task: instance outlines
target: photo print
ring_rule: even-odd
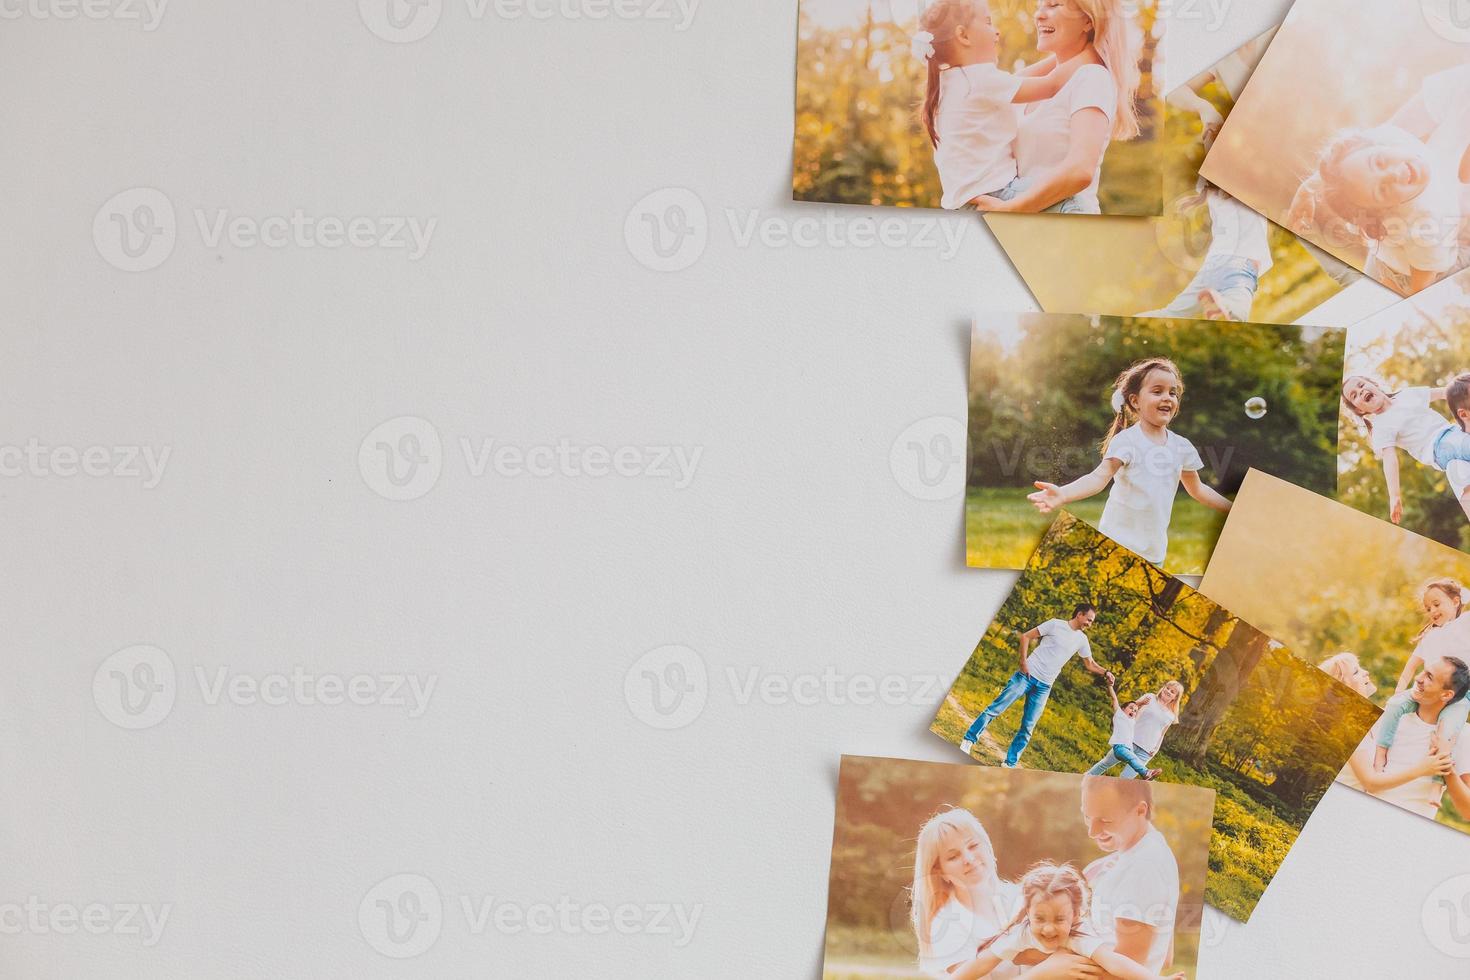
[[[1156,86],[1165,21],[1157,0],[800,0],[792,196],[799,201],[1034,213],[1161,215],[1163,100]]]
[[[1461,0],[1296,0],[1201,167],[1202,176],[1252,208],[1403,295],[1410,296],[1467,265],[1465,219],[1470,192],[1470,34]]]
[[[1024,214],[988,214],[985,220],[1044,311],[1185,317],[1290,324],[1312,312],[1362,276],[1357,270],[1267,220],[1198,176],[1200,164],[1273,35],[1273,28],[1167,95],[1165,135],[1162,140],[1166,208],[1160,218],[1114,216],[1087,222],[1056,222]]]
[[[1340,328],[1045,314],[985,314],[974,322],[971,347],[966,535],[967,563],[972,567],[1021,568],[1059,508],[1064,506],[1173,574],[1202,574],[1234,492],[1251,466],[1327,493],[1335,486],[1339,395],[1345,336]]]
[[[1235,919],[1246,920],[1328,787],[1381,712],[1349,686],[1294,655],[1262,631],[1071,514],[1063,513],[1045,536],[944,700],[930,729],[982,763],[1196,785],[1217,791],[1206,900]]]
[[[823,978],[831,980],[981,976],[1007,980],[1021,976],[1196,977],[1214,793],[1210,789],[1069,774],[878,758],[842,757],[832,850]]]
[[[1465,736],[1470,680],[1470,556],[1267,475],[1252,472],[1243,486],[1200,590],[1281,637],[1306,662],[1346,684],[1383,709],[1383,717],[1355,751],[1338,780],[1389,803],[1470,834],[1470,737]]]

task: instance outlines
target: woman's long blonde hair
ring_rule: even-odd
[[[1092,43],[1104,65],[1113,78],[1117,96],[1117,104],[1112,133],[1113,140],[1132,140],[1141,134],[1137,105],[1137,94],[1141,83],[1140,54],[1121,0],[1067,0],[1093,21]]]
[[[1177,722],[1180,712],[1180,707],[1184,694],[1184,685],[1176,679],[1172,679],[1162,686],[1155,700],[1162,705],[1169,709]],[[1176,688],[1179,694],[1171,704],[1166,704],[1162,699],[1162,692],[1170,688]]]
[[[958,840],[976,839],[980,844],[987,867],[989,892],[993,896],[1000,886],[993,845],[982,824],[972,813],[962,807],[939,811],[927,821],[919,832],[916,847],[914,878],[911,894],[911,917],[922,951],[928,951],[931,941],[932,922],[939,911],[955,894],[955,889],[942,875],[939,868],[940,859],[946,847]]]

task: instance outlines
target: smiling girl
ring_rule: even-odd
[[[1158,357],[1137,361],[1117,377],[1112,398],[1115,418],[1102,443],[1102,462],[1092,472],[1064,486],[1038,481],[1028,498],[1043,514],[1095,495],[1113,483],[1098,528],[1115,541],[1157,564],[1164,562],[1168,549],[1168,533],[1174,499],[1181,484],[1193,500],[1224,513],[1230,509],[1230,501],[1201,480],[1199,473],[1204,464],[1193,444],[1168,428],[1180,411],[1184,384],[1177,366],[1169,359]]]
[[[1402,519],[1403,507],[1397,450],[1403,450],[1426,466],[1445,473],[1455,461],[1470,461],[1470,432],[1465,431],[1461,411],[1466,409],[1461,400],[1469,390],[1459,377],[1453,385],[1445,387],[1412,387],[1389,393],[1381,383],[1361,375],[1351,375],[1343,382],[1342,399],[1347,410],[1357,417],[1367,431],[1373,452],[1380,459],[1386,481],[1391,521],[1397,525]],[[1429,406],[1438,401],[1455,402],[1449,406],[1461,424],[1453,423]],[[1455,388],[1455,398],[1451,399],[1451,388]]]

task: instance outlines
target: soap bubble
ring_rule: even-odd
[[[1258,420],[1262,418],[1267,414],[1268,408],[1266,400],[1259,396],[1255,396],[1248,399],[1244,405],[1244,410],[1247,417],[1253,420]]]

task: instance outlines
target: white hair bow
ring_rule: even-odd
[[[914,57],[926,61],[934,56],[935,50],[933,45],[934,35],[927,31],[919,31],[912,36],[911,49]]]
[[[1111,400],[1111,406],[1114,412],[1121,414],[1124,410],[1124,397],[1121,388],[1115,388]]]

